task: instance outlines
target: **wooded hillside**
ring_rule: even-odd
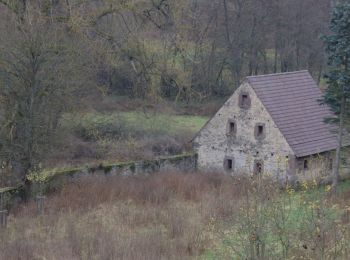
[[[319,37],[326,32],[332,0],[263,1],[249,0],[194,0],[188,1],[150,0],[126,1],[112,0],[74,1],[44,0],[40,1],[12,0],[0,0],[2,35],[11,34],[18,30],[18,37],[24,37],[23,27],[30,26],[32,31],[49,32],[57,34],[50,39],[60,43],[64,39],[78,49],[90,49],[85,55],[90,56],[96,85],[106,87],[108,92],[143,97],[158,95],[171,99],[184,99],[203,98],[214,95],[224,95],[233,90],[244,76],[265,73],[282,72],[301,69],[309,69],[316,79],[320,79],[324,68],[324,53],[322,43]],[[9,37],[2,37],[1,44],[9,43]],[[77,66],[74,72],[81,71]]]
[[[62,151],[64,161],[84,154],[91,158],[101,158],[111,150],[112,138],[127,140],[123,147],[130,146],[133,151],[147,148],[136,148],[134,139],[139,129],[133,131],[126,129],[124,123],[106,122],[99,124],[95,117],[91,128],[75,119],[73,130],[65,131],[62,127],[67,127],[67,115],[86,109],[87,104],[97,107],[108,97],[129,97],[126,111],[157,106],[162,102],[169,102],[172,109],[178,109],[180,104],[195,104],[210,115],[214,109],[210,108],[211,101],[227,97],[239,84],[245,76],[250,75],[308,69],[319,82],[325,70],[325,57],[321,35],[327,33],[330,12],[332,7],[332,0],[189,0],[122,0],[94,0],[88,1],[66,0],[0,0],[0,108],[1,112],[0,153],[2,165],[23,176],[44,167],[49,153],[52,161],[58,162],[58,155],[50,155],[54,151]],[[167,136],[151,153],[162,153],[167,150],[180,152],[178,141],[169,146]],[[100,152],[91,151],[97,145],[90,140],[99,141]],[[80,140],[74,143],[71,137],[79,135]],[[119,98],[109,103],[124,104]],[[157,110],[170,110],[167,104]],[[121,134],[121,125],[129,136]],[[65,148],[59,142],[63,135]],[[116,112],[115,104],[108,111]],[[186,110],[181,113],[191,114],[193,110]],[[150,147],[149,139],[144,147]],[[84,119],[79,113],[76,118]]]

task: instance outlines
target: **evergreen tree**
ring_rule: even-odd
[[[343,140],[344,120],[349,114],[347,110],[347,106],[349,102],[350,92],[350,4],[348,0],[346,3],[341,3],[334,7],[330,24],[331,35],[324,37],[328,59],[329,72],[326,76],[328,81],[328,87],[323,97],[323,102],[329,105],[336,116],[336,120],[330,120],[329,123],[338,123],[338,145],[337,145],[335,162],[333,168],[333,190],[336,191],[336,189],[339,177],[340,155]]]

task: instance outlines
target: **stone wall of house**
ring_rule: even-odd
[[[244,82],[225,103],[222,107],[200,132],[194,140],[194,148],[198,155],[198,165],[199,169],[206,169],[221,170],[225,169],[224,164],[225,158],[231,158],[233,161],[233,169],[228,171],[230,174],[253,174],[255,162],[259,160],[263,162],[264,173],[273,175],[281,179],[285,179],[285,174],[289,169],[289,158],[294,157],[292,150],[280,131],[250,85]],[[257,140],[255,136],[255,128],[256,124],[264,124],[265,132],[265,138],[261,140]],[[240,108],[240,97],[241,93],[248,94],[250,99],[250,108]],[[236,129],[234,135],[227,135],[228,122],[231,120],[236,123]]]

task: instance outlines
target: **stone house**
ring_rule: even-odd
[[[333,117],[328,107],[319,103],[322,93],[308,71],[297,71],[284,73],[247,77],[241,85],[199,132],[193,140],[193,144],[198,156],[198,169],[224,170],[231,174],[270,174],[283,181],[287,180],[291,181],[318,176],[327,176],[331,171],[334,154],[337,144],[337,136],[333,126],[325,123],[323,119]]]

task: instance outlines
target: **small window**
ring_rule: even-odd
[[[228,159],[227,162],[227,169],[232,170],[233,166],[233,162],[232,159]]]
[[[333,170],[333,159],[329,159],[329,170]]]
[[[235,123],[234,122],[230,122],[230,133],[233,133],[235,129]]]
[[[309,169],[308,160],[305,159],[303,163],[303,166],[304,170],[308,170]]]
[[[309,163],[308,159],[302,158],[300,160],[299,159],[297,163],[299,171],[300,172],[304,172],[308,170],[309,170]]]
[[[261,160],[256,160],[254,163],[254,173],[255,175],[259,175],[263,173],[264,170],[263,165],[263,161]]]
[[[234,136],[236,134],[237,128],[236,122],[233,120],[229,120],[227,126],[227,135]]]
[[[256,124],[255,129],[255,138],[259,140],[264,139],[265,137],[265,125],[260,123],[258,124]]]
[[[240,94],[239,99],[239,106],[242,108],[246,109],[250,107],[251,103],[250,97],[248,93],[244,92]]]
[[[226,171],[233,171],[234,167],[234,162],[233,158],[225,158],[224,163],[224,167]]]

